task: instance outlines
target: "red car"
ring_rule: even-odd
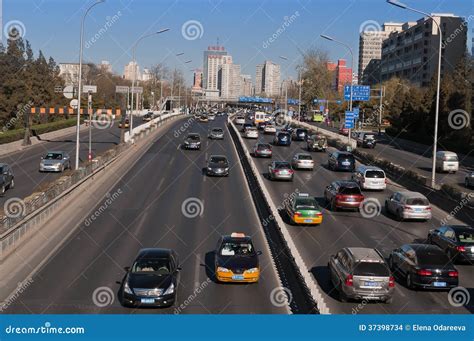
[[[341,126],[339,129],[339,134],[346,136],[350,135],[349,134],[349,129],[344,127],[345,126]]]
[[[361,191],[359,185],[354,181],[341,180],[337,181],[333,181],[330,185],[326,187],[324,194],[325,200],[329,204],[332,211],[336,211],[339,209],[352,209],[359,210],[359,208],[364,199],[364,197]]]

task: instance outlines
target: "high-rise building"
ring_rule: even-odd
[[[79,63],[59,63],[59,75],[64,81],[66,86],[67,85],[77,85],[78,81],[79,73]],[[90,69],[93,64],[83,64],[82,76],[84,77],[88,73]]]
[[[384,39],[388,38],[391,32],[400,31],[402,30],[402,23],[395,23],[389,22],[383,24],[381,31],[365,31],[360,33],[359,42],[359,54],[358,75],[358,79],[361,84],[369,84],[373,83],[374,75],[366,72],[366,68],[373,59],[380,60],[382,55],[382,43]],[[376,80],[380,83],[380,78]]]
[[[241,90],[240,95],[243,96],[253,96],[254,94],[254,87],[252,83],[252,80],[251,75],[240,75],[241,83]]]
[[[147,68],[144,68],[143,71],[143,73],[141,77],[141,80],[146,82],[147,81],[151,80],[152,79],[152,75],[151,71]]]
[[[270,61],[265,61],[264,64],[260,64],[256,66],[256,79],[255,94],[258,95],[274,96],[278,96],[280,91],[280,78],[281,76],[280,65],[274,63]]]
[[[208,48],[203,54],[203,66],[202,83],[202,87],[205,89],[209,88],[208,87],[208,72],[209,74],[208,67],[209,69],[208,62],[209,56],[213,55],[214,56],[220,56],[227,55],[227,52],[226,52],[224,47],[220,46],[208,46]]]
[[[420,86],[427,86],[437,73],[438,67],[439,35],[436,23],[429,17],[424,17],[415,22],[408,22],[404,24],[401,32],[393,32],[383,43],[382,48],[381,77],[382,81],[395,77],[407,79],[413,83]],[[449,14],[432,14],[433,18],[441,26],[443,33],[443,41],[441,71],[441,75],[448,72],[452,72],[461,59],[465,55],[467,40],[467,26],[463,18]]]
[[[102,62],[101,60],[100,68],[104,71],[109,73],[113,73],[112,67],[109,61],[105,60],[103,60]]]
[[[343,91],[345,85],[352,84],[354,83],[354,79],[352,69],[346,65],[346,60],[340,58],[337,63],[331,62],[326,62],[326,66],[328,70],[334,73],[333,89],[339,92]]]
[[[193,75],[193,90],[202,90],[203,84],[202,86],[202,81],[203,71],[200,69],[195,69]]]
[[[210,54],[207,59],[207,86],[205,90],[206,92],[206,97],[219,97],[220,92],[219,87],[219,71],[222,65],[227,64],[232,64],[232,57],[228,55],[214,55]]]
[[[129,80],[133,80],[134,74],[135,73],[136,74],[135,78],[136,80],[140,80],[141,79],[140,75],[140,71],[139,66],[136,62],[132,61],[130,61],[124,68],[124,79]]]
[[[221,65],[219,72],[219,83],[220,97],[225,98],[236,98],[240,95],[241,89],[240,74],[241,70],[241,66],[236,64],[226,63]]]

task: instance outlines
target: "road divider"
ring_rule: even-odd
[[[84,183],[91,179],[100,172],[104,171],[125,151],[132,147],[132,143],[122,143],[108,150],[79,169],[74,171],[67,171],[64,176],[47,185],[43,191],[34,193],[26,198],[13,198],[5,202],[4,206],[0,208],[0,261],[6,258],[26,237],[31,236],[33,232],[53,214],[66,198],[75,193],[75,190]],[[160,125],[181,115],[177,113],[173,113],[159,117],[146,127],[141,129],[134,137],[133,142],[137,142],[158,128]]]
[[[286,226],[281,217],[277,207],[273,201],[264,183],[263,177],[259,172],[238,130],[230,118],[228,124],[229,130],[243,166],[245,175],[247,179],[258,214],[262,222],[262,226],[266,237],[277,269],[284,288],[277,294],[279,305],[284,295],[294,313],[315,313],[330,314],[321,289],[310,273],[309,268],[305,263],[292,239]]]

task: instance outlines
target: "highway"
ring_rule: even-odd
[[[122,313],[176,313],[175,308],[157,309],[134,309],[121,307],[117,295],[124,272],[123,268],[131,265],[140,248],[159,247],[174,249],[179,255],[182,268],[177,302],[185,307],[178,311],[183,314],[233,314],[272,313],[285,314],[289,312],[286,307],[272,304],[271,291],[280,286],[276,271],[273,266],[263,233],[236,153],[226,128],[226,118],[218,117],[215,122],[205,123],[193,122],[184,133],[175,134],[183,124],[183,120],[174,122],[166,134],[157,140],[109,193],[122,192],[104,212],[87,227],[84,222],[77,222],[81,226],[64,245],[33,277],[33,283],[7,308],[6,313]],[[213,251],[220,235],[236,231],[251,235],[256,249],[262,251],[260,258],[261,276],[258,284],[216,284],[212,277]],[[212,154],[226,154],[231,166],[229,178],[209,178],[202,174],[206,159]],[[101,308],[94,304],[92,298],[94,291],[101,287],[110,288],[115,294],[112,304]],[[185,151],[179,147],[188,132],[197,132],[201,134],[203,145],[200,151]],[[201,214],[194,217],[186,217],[182,211],[182,203],[189,198],[195,198],[202,202]],[[223,127],[227,133],[224,141],[208,141],[207,136],[208,128],[216,126]],[[103,200],[98,200],[96,211],[103,204]],[[196,288],[203,288],[198,295],[194,295]]]
[[[376,303],[362,304],[360,302],[342,303],[338,301],[336,292],[331,285],[327,264],[330,256],[342,248],[352,246],[361,246],[378,248],[386,258],[392,250],[406,243],[415,242],[424,242],[430,229],[438,227],[440,222],[447,214],[434,206],[432,220],[428,222],[397,222],[382,210],[380,215],[370,219],[363,218],[359,213],[350,211],[334,212],[324,209],[323,214],[323,223],[319,226],[287,226],[294,241],[306,264],[311,264],[309,268],[300,271],[310,271],[321,288],[331,313],[394,314],[433,314],[470,313],[474,312],[473,301],[466,307],[456,308],[449,304],[447,292],[433,292],[409,290],[397,281],[393,304]],[[286,196],[296,191],[308,193],[316,198],[324,208],[324,188],[336,179],[349,179],[352,173],[335,172],[327,169],[327,153],[312,153],[316,166],[314,171],[296,171],[293,182],[274,182],[265,177],[265,184],[276,206],[282,205]],[[272,160],[290,161],[294,153],[306,151],[303,142],[292,142],[291,147],[282,147],[274,146]],[[470,265],[457,265],[461,285],[473,293],[474,289],[474,274]],[[392,192],[401,189],[392,182],[384,192],[364,192],[364,196],[378,199],[383,206],[385,200]],[[266,176],[269,159],[253,158],[261,174]],[[273,135],[260,134],[259,140],[271,142]],[[245,140],[246,147],[250,150],[257,140]],[[282,218],[287,221],[286,215],[282,212]]]
[[[68,152],[71,158],[71,166],[73,170],[75,166],[75,157],[76,133],[38,144],[26,149],[3,156],[0,156],[0,162],[9,164],[12,168],[15,178],[15,187],[6,191],[5,195],[0,198],[0,206],[11,197],[24,198],[36,191],[44,189],[44,184],[51,182],[63,175],[60,173],[44,173],[39,172],[39,164],[43,156],[49,151],[64,151]],[[112,127],[105,129],[99,129],[92,126],[92,154],[93,158],[120,143],[120,130],[116,121]],[[88,130],[83,130],[80,135],[80,162],[87,161],[89,144],[89,134]],[[140,125],[144,123],[141,119],[135,118],[134,120],[135,126]]]
[[[431,179],[432,160],[431,155],[431,149],[428,149],[423,153],[418,154],[404,150],[401,146],[396,144],[388,135],[382,133],[382,136],[376,138],[378,143],[374,149],[370,149],[364,148],[363,151],[378,157],[386,159],[407,169],[410,169],[430,179]],[[464,187],[464,180],[467,173],[472,170],[472,167],[463,163],[463,159],[460,157],[460,168],[458,172],[454,174],[444,173],[437,173],[436,178],[436,182],[439,184],[447,183],[452,184],[457,184],[464,188],[468,193],[473,191]],[[338,129],[325,126],[325,125],[312,122],[307,122],[310,124],[337,133]],[[438,150],[443,150],[442,146],[438,146]]]

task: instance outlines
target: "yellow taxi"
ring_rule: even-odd
[[[229,235],[222,236],[219,240],[217,248],[215,252],[215,277],[218,282],[253,283],[258,282],[260,274],[259,261],[258,257],[261,255],[261,251],[255,251],[251,238],[243,233],[233,233]]]
[[[285,202],[285,206],[286,212],[292,223],[298,225],[316,225],[321,224],[323,219],[322,210],[318,203],[314,197],[310,197],[307,193],[299,193],[296,197],[292,197]]]

